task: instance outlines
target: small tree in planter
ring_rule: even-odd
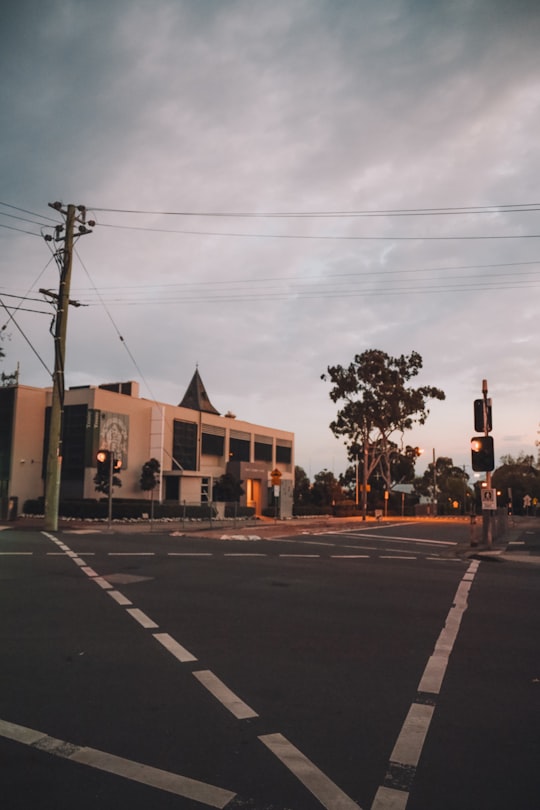
[[[149,491],[151,494],[151,521],[154,517],[154,491],[159,482],[160,470],[160,464],[158,460],[152,457],[149,461],[145,462],[142,468],[140,480],[140,486],[143,491]]]
[[[242,486],[243,482],[238,480],[230,473],[225,473],[214,483],[212,496],[214,502],[239,502],[242,495],[244,495],[244,490]]]

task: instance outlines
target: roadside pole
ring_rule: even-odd
[[[65,359],[68,309],[70,304],[79,306],[78,302],[70,301],[70,293],[75,221],[80,223],[77,236],[92,233],[86,226],[86,207],[70,204],[64,209],[62,203],[56,202],[48,205],[65,216],[65,226],[58,225],[55,229],[55,237],[45,235],[45,241],[64,241],[63,250],[57,251],[54,255],[60,270],[60,279],[58,295],[48,290],[39,291],[56,301],[56,311],[54,335],[54,361],[53,384],[48,443],[45,488],[45,528],[50,531],[57,531],[62,457],[61,439],[65,384]],[[96,222],[89,221],[92,228]]]

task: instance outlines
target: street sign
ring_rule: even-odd
[[[282,475],[281,471],[277,468],[275,468],[270,474],[272,486],[279,486]]]
[[[481,490],[482,510],[496,510],[497,508],[496,489],[488,489],[486,488]]]

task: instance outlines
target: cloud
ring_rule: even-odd
[[[78,242],[72,294],[90,306],[69,312],[68,382],[75,385],[144,376],[142,393],[167,401],[179,401],[198,361],[212,402],[242,418],[296,430],[298,464],[343,468],[346,453],[327,428],[335,413],[319,377],[329,364],[347,364],[357,352],[378,347],[393,355],[418,350],[424,359],[423,381],[447,390],[447,402],[434,404],[428,423],[410,437],[410,442],[440,447],[459,464],[467,463],[472,403],[485,377],[489,380],[501,444],[532,452],[537,426],[538,379],[535,374],[539,308],[536,293],[539,265],[537,212],[411,216],[266,218],[146,215],[109,212],[105,208],[202,213],[341,212],[534,203],[540,175],[538,49],[540,15],[536,3],[459,0],[443,3],[384,0],[380,3],[313,0],[213,2],[63,2],[23,0],[6,11],[2,34],[3,192],[5,202],[45,216],[54,216],[46,203],[55,199],[94,206],[98,227]],[[58,283],[58,272],[43,241],[0,227],[2,289],[12,294]],[[19,360],[25,384],[47,385],[47,371],[11,323],[5,368]],[[52,364],[48,316],[20,312],[17,320],[47,363]],[[6,218],[14,210],[0,207],[0,222],[39,233],[39,226]],[[455,236],[515,236],[496,240],[450,239]],[[514,447],[517,421],[524,447]]]

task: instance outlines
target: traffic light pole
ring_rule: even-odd
[[[114,459],[114,455],[111,450],[109,454],[108,487],[108,529],[111,530],[112,520],[112,501],[113,479]]]
[[[482,528],[483,544],[488,547],[492,547],[493,531],[493,521],[492,510],[483,510]],[[483,380],[482,383],[484,435],[488,437],[490,425],[488,418],[489,409],[487,380]],[[491,490],[491,471],[486,471],[486,487]]]

